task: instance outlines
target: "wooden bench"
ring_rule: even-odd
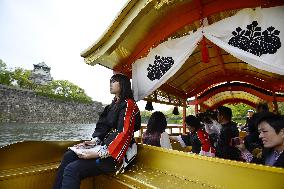
[[[68,146],[70,146],[78,142],[49,141],[41,142],[43,141],[28,141],[22,142],[0,148],[0,155],[1,159],[0,168],[0,189],[12,189],[16,188],[23,189],[48,189],[52,188],[55,177],[56,172],[61,158]],[[88,189],[93,188],[93,178],[84,180],[81,188]]]

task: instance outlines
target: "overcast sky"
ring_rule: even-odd
[[[110,103],[113,97],[109,92],[109,79],[112,75],[112,71],[98,65],[94,66],[88,66],[79,54],[97,40],[104,32],[112,22],[128,0],[0,0],[0,58],[6,63],[9,68],[20,67],[31,70],[33,69],[33,64],[44,62],[51,67],[51,75],[56,80],[68,80],[84,89],[89,96],[93,98],[93,100],[102,102],[106,104]],[[139,102],[140,109],[144,110],[144,102]]]

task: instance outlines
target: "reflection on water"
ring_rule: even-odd
[[[31,123],[26,124],[14,123],[0,123],[0,147],[9,144],[25,140],[37,140],[41,141],[50,140],[70,140],[68,141],[77,140],[85,140],[90,139],[93,132],[95,128],[96,124],[61,124]]]

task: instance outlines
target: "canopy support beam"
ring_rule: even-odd
[[[274,110],[272,110],[276,112],[277,114],[279,110],[278,111],[278,106],[276,98],[276,94],[274,90],[273,93],[273,102]]]
[[[182,120],[183,126],[183,132],[185,135],[186,131],[186,125],[185,121],[186,115],[186,107],[183,107],[183,122]]]

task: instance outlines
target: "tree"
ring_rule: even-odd
[[[12,86],[17,86],[21,88],[32,89],[33,84],[31,80],[29,80],[30,74],[31,76],[31,72],[30,70],[26,70],[22,68],[16,68],[13,70],[8,70],[6,65],[0,58],[0,83],[5,85]]]
[[[7,70],[7,67],[5,63],[1,58],[0,60],[0,73],[1,73],[6,70]]]
[[[283,115],[284,113],[284,102],[278,102],[278,110],[281,115]]]
[[[163,112],[167,119],[167,123],[170,124],[182,124],[183,120],[182,113],[182,109],[183,108],[179,107],[179,115],[175,115],[171,112],[173,112],[173,108],[169,109],[166,111],[160,111]],[[141,111],[141,122],[147,124],[150,117],[155,110],[151,112],[149,111]],[[194,107],[190,106],[189,105],[186,109],[186,115],[193,115],[194,113]]]
[[[180,107],[179,110],[179,115],[174,115],[173,112],[173,108],[172,108],[168,110],[163,112],[167,118],[168,125],[169,124],[182,124],[182,113]]]
[[[85,94],[85,90],[72,83],[66,80],[55,80],[46,85],[40,86],[37,87],[36,91],[43,95],[56,98],[74,100],[74,101],[87,102],[92,102],[92,98]]]
[[[153,112],[148,111],[146,110],[147,111],[142,111],[140,112],[141,116],[141,123],[143,123],[147,124],[149,119]]]
[[[233,116],[232,120],[236,122],[238,122],[245,123],[247,114],[247,111],[250,109],[254,109],[254,108],[248,105],[241,103],[237,104],[228,104],[224,106],[226,106],[230,108],[231,108]]]
[[[12,71],[8,70],[6,65],[0,58],[0,84],[11,86],[13,85],[22,88],[30,89],[36,91],[39,95],[46,96],[53,98],[65,100],[69,100],[87,103],[91,103],[92,101],[91,97],[88,96],[83,89],[72,83],[66,80],[55,80],[46,85],[38,85],[34,83],[33,82],[33,81],[29,79],[31,75],[31,71],[30,70],[26,70],[22,68],[16,68]]]
[[[11,72],[8,70],[6,65],[5,62],[3,62],[0,58],[0,84],[7,85],[9,86],[13,84],[12,83]]]
[[[18,68],[20,67],[16,68],[15,69],[12,73],[13,74],[11,74],[14,85],[19,86],[21,88],[32,89],[33,87],[33,82],[29,79],[31,75],[31,71],[30,70],[26,70],[22,68]]]

